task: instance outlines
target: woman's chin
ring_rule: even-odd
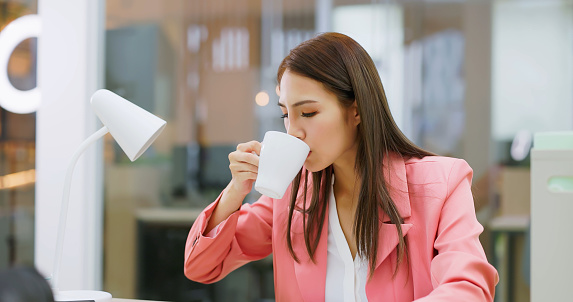
[[[316,172],[319,170],[314,170],[305,165],[304,168],[307,170],[305,171],[312,172]]]
[[[304,165],[304,167],[307,171],[312,172],[318,172],[326,168],[327,167],[321,167],[308,162],[308,160],[307,160]]]

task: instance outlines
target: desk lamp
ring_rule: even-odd
[[[58,291],[58,282],[60,265],[65,234],[71,181],[74,168],[78,159],[88,146],[109,132],[114,138],[131,161],[135,161],[148,148],[161,132],[165,126],[166,122],[132,103],[108,90],[102,89],[95,92],[91,99],[92,108],[104,126],[84,141],[73,154],[66,173],[62,200],[57,238],[55,258],[51,283],[56,301],[93,301],[98,302],[111,301],[111,294],[101,291],[73,290],[75,291]]]

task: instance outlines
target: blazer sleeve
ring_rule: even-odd
[[[431,275],[433,290],[429,295],[415,301],[422,302],[453,301],[493,301],[495,286],[499,279],[496,269],[488,262],[479,239],[480,233],[484,230],[476,218],[471,190],[472,170],[464,160],[456,159],[452,167],[447,181],[448,185],[446,198],[441,211],[436,239],[433,246],[437,252],[431,263]]]
[[[198,217],[191,227],[185,246],[184,269],[185,276],[191,280],[203,283],[212,283],[220,280],[232,271],[251,261],[262,259],[272,253],[272,199],[264,196],[252,204],[243,204],[239,210],[232,214],[225,220],[219,224],[214,236],[210,237],[205,236],[205,230],[209,220],[222,195],[221,193],[216,201],[209,205]]]

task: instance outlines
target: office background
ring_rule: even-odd
[[[262,139],[263,132],[283,129],[275,91],[277,66],[292,47],[319,32],[337,31],[349,34],[365,47],[377,65],[397,124],[413,142],[436,153],[467,159],[474,170],[473,189],[477,214],[485,229],[481,239],[489,259],[500,271],[497,301],[529,301],[528,229],[529,205],[529,142],[532,132],[573,130],[573,2],[569,0],[341,0],[292,1],[266,0],[205,1],[195,0],[107,0],[102,2],[101,86],[111,90],[168,121],[165,131],[139,161],[131,163],[110,136],[92,156],[99,157],[103,182],[94,195],[101,194],[101,239],[94,248],[102,253],[96,283],[116,297],[179,301],[249,301],[273,300],[272,263],[269,259],[247,265],[219,283],[205,286],[186,280],[182,274],[183,248],[187,231],[198,211],[215,199],[230,179],[227,156],[239,142]],[[45,247],[38,246],[36,210],[37,113],[16,114],[0,108],[0,268],[21,264],[33,265]],[[20,44],[9,59],[8,73],[13,85],[23,91],[37,86],[38,39],[29,39]],[[19,16],[38,13],[42,6],[34,0],[0,0],[0,30]],[[64,39],[51,49],[70,49]],[[253,191],[246,202],[253,202],[259,196]]]

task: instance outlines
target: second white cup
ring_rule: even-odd
[[[286,190],[303,165],[309,153],[310,149],[308,145],[301,140],[288,134],[276,131],[268,131],[265,134],[262,144],[259,161],[258,174],[255,184],[255,189],[262,194],[272,198],[278,199],[282,198]]]

